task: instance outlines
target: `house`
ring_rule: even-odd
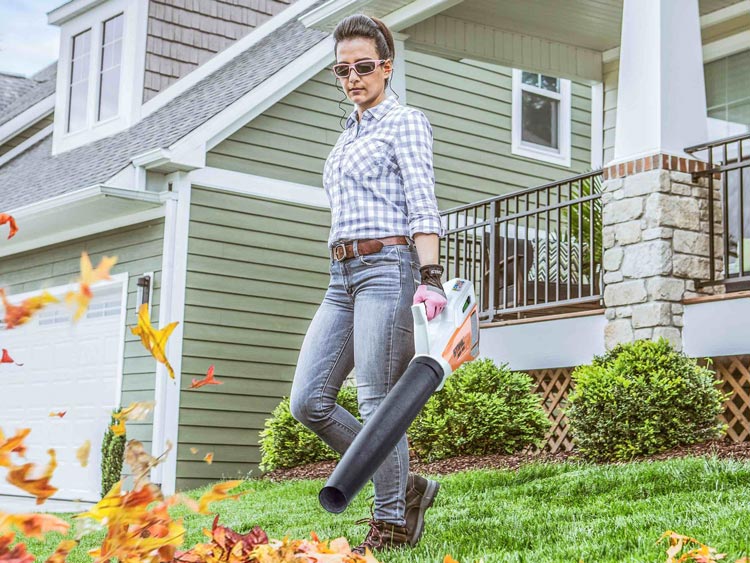
[[[17,217],[20,232],[0,245],[0,282],[13,302],[44,289],[60,296],[74,284],[81,252],[119,258],[110,281],[98,284],[87,316],[74,326],[65,307],[49,307],[24,326],[0,332],[0,342],[25,366],[5,366],[0,428],[31,426],[31,452],[58,448],[58,503],[99,499],[99,444],[113,406],[154,399],[154,417],[128,425],[128,434],[159,456],[170,440],[176,448],[151,476],[167,493],[257,471],[259,432],[272,409],[289,392],[301,340],[327,286],[329,209],[322,187],[322,166],[351,109],[328,68],[334,60],[331,30],[343,16],[359,11],[383,18],[396,38],[394,90],[402,103],[424,110],[433,127],[436,193],[449,232],[442,245],[449,274],[474,278],[482,312],[483,354],[533,374],[557,423],[551,448],[570,445],[558,406],[569,385],[569,369],[619,341],[664,335],[693,355],[726,358],[728,385],[748,389],[747,296],[738,285],[748,270],[737,256],[745,219],[722,220],[729,201],[738,201],[736,171],[747,173],[750,84],[750,2],[746,0],[431,0],[71,0],[48,13],[48,22],[62,29],[58,63],[29,78],[0,74],[0,209]],[[156,326],[179,320],[166,352],[180,379],[174,383],[128,330],[145,301]],[[740,439],[747,437],[750,403],[740,392],[732,405]],[[211,363],[223,385],[190,390],[191,378],[202,377]],[[75,462],[75,450],[86,437],[92,441],[92,461],[85,471]],[[49,411],[68,410],[65,418],[49,418]],[[0,483],[0,495],[16,494]],[[201,460],[211,450],[213,464]]]

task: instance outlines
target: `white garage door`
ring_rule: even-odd
[[[0,330],[0,348],[7,348],[14,360],[25,365],[0,364],[0,426],[7,436],[20,428],[32,428],[27,440],[27,460],[45,468],[49,458],[46,452],[50,447],[56,450],[58,466],[50,482],[60,490],[51,499],[86,500],[98,501],[100,489],[101,442],[113,407],[118,403],[122,330],[124,321],[122,317],[122,283],[112,283],[94,286],[94,295],[87,314],[74,325],[71,321],[70,309],[63,304],[48,306],[25,324],[10,330]],[[87,467],[82,468],[76,458],[76,451],[87,439],[91,441],[91,453]],[[23,491],[8,484],[3,477],[0,481],[0,495],[24,495]],[[49,416],[51,411],[67,411],[63,418]],[[12,303],[17,303],[19,299],[9,296]],[[59,297],[59,293],[52,288],[52,293]]]

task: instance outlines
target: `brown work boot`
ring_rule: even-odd
[[[368,523],[370,528],[365,539],[362,543],[351,550],[354,553],[365,556],[367,547],[372,552],[388,549],[398,548],[409,545],[407,537],[407,528],[379,520],[370,517],[359,520],[355,523]]]
[[[440,487],[439,483],[435,481],[427,479],[417,474],[409,473],[407,482],[405,515],[406,525],[408,532],[408,541],[410,546],[415,546],[419,541],[424,528],[424,515],[427,509],[432,505]]]

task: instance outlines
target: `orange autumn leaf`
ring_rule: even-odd
[[[18,229],[17,224],[13,216],[6,213],[0,213],[0,225],[8,223],[9,225],[9,234],[7,238],[10,239],[17,233]]]
[[[76,451],[76,457],[82,467],[87,467],[90,454],[91,443],[90,440],[86,440]]]
[[[230,494],[228,491],[243,483],[243,480],[232,480],[218,483],[210,490],[200,497],[199,502],[199,507],[198,512],[202,514],[208,514],[208,505],[212,502],[228,499],[236,499],[245,494],[252,492],[248,490],[240,493]]]
[[[144,303],[140,307],[138,315],[138,322],[137,326],[131,328],[132,334],[140,337],[143,345],[152,355],[157,361],[163,363],[167,368],[170,378],[175,379],[174,371],[166,356],[166,349],[167,341],[174,329],[179,324],[178,320],[170,323],[162,329],[155,329],[151,324],[148,309],[148,304]]]
[[[76,281],[80,284],[77,292],[68,292],[64,298],[67,304],[77,303],[77,309],[73,317],[74,322],[78,320],[86,313],[93,294],[90,287],[97,282],[111,279],[110,274],[110,270],[117,263],[117,258],[104,256],[100,261],[97,267],[93,268],[87,252],[83,251],[80,260],[81,277]]]
[[[208,370],[205,378],[201,379],[193,378],[191,384],[190,388],[199,388],[206,385],[219,385],[224,383],[215,379],[214,378],[214,365],[211,365]]]
[[[11,466],[7,474],[6,479],[9,483],[35,496],[37,505],[44,503],[46,499],[55,493],[59,489],[49,484],[52,474],[57,466],[56,458],[54,449],[48,449],[50,460],[41,477],[35,478],[30,478],[29,473],[35,466],[35,464],[29,463],[18,466]]]
[[[55,412],[54,411],[49,413],[49,417],[56,417],[63,418],[65,415],[67,411],[63,411]]]
[[[22,543],[16,544],[11,550],[10,546],[15,536],[13,533],[0,536],[0,562],[15,563],[34,563],[34,556],[26,551],[25,545]]]
[[[10,531],[13,526],[25,536],[36,539],[43,539],[44,535],[50,532],[57,532],[63,534],[67,533],[70,526],[69,523],[51,514],[7,514],[0,512],[0,533]]]
[[[56,548],[54,553],[47,559],[46,559],[45,563],[65,563],[70,552],[78,545],[78,541],[74,540],[62,540]]]
[[[446,554],[444,558],[443,563],[459,563],[455,559],[454,560],[450,554]]]
[[[203,458],[206,463],[211,464],[213,461],[213,452],[208,452],[204,458]]]
[[[16,431],[16,435],[6,439],[5,438],[1,428],[0,431],[0,466],[11,467],[10,456],[11,453],[15,453],[24,458],[26,448],[23,441],[31,431],[31,429],[27,428]]]
[[[110,426],[110,428],[115,435],[120,436],[124,435],[126,431],[125,423],[124,420],[120,419],[114,424]]]
[[[33,314],[49,303],[57,303],[60,301],[45,290],[39,295],[24,299],[20,305],[14,305],[9,302],[3,288],[0,288],[0,298],[5,308],[4,322],[6,323],[6,328],[11,329],[27,322]]]
[[[7,349],[3,348],[2,351],[2,355],[0,358],[0,364],[5,363],[14,363],[19,366],[23,366],[23,364],[15,362],[11,357]]]

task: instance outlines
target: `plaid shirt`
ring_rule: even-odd
[[[331,206],[332,220],[328,244],[330,248],[337,241],[404,235],[413,237],[415,233],[435,233],[442,237],[444,233],[434,191],[434,181],[432,143],[432,129],[425,114],[419,110],[401,105],[394,97],[389,97],[377,105],[364,111],[360,123],[356,118],[356,109],[349,115],[344,129],[324,164],[323,184]]]

